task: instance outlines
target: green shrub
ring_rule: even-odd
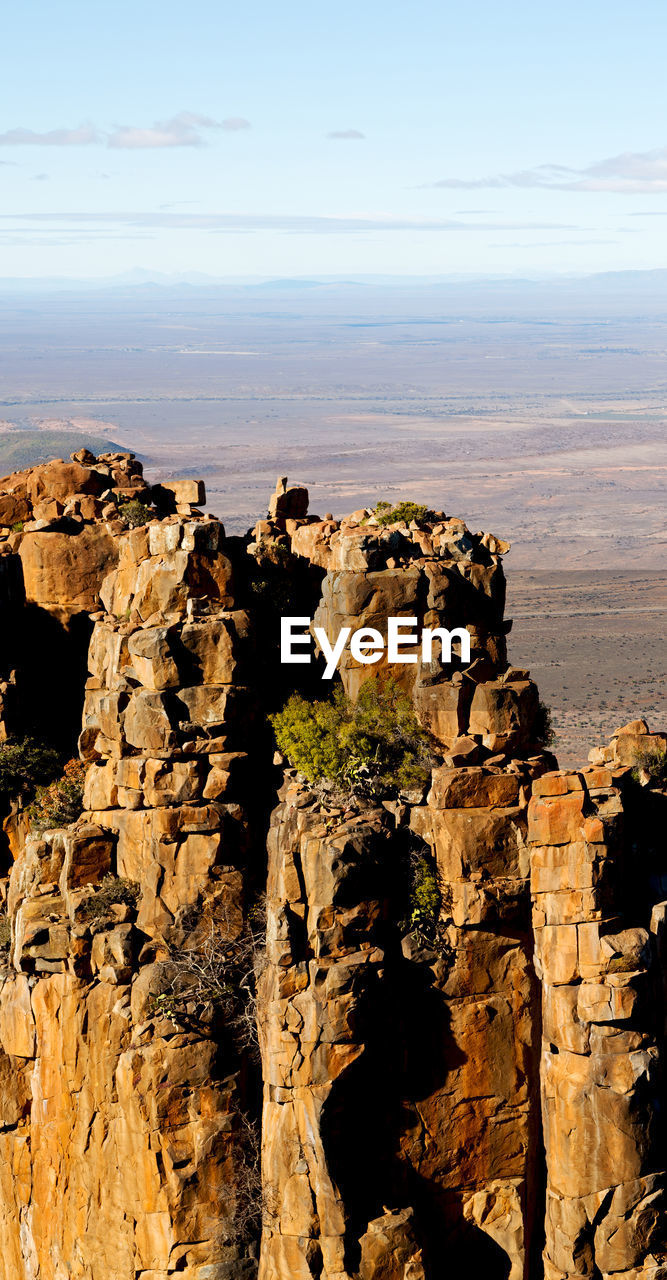
[[[18,533],[23,531],[25,521],[19,520],[12,524],[11,529],[12,527],[12,532]]]
[[[145,524],[154,517],[155,513],[151,508],[137,499],[133,499],[119,505],[118,509],[118,513],[120,517],[129,528],[135,528]]]
[[[355,704],[338,687],[331,700],[310,702],[297,694],[291,696],[283,709],[271,718],[278,747],[292,765],[312,784],[327,779],[350,791],[359,785],[371,791],[404,790],[423,788],[429,778],[431,761],[428,736],[419,725],[410,699],[392,678],[376,679],[364,682]]]
[[[648,775],[650,781],[656,782],[658,786],[667,786],[667,752],[657,747],[636,751],[636,763],[632,770],[631,777],[635,781],[640,783],[642,774]]]
[[[399,522],[404,522],[408,524],[413,520],[419,523],[426,521],[432,514],[426,504],[419,504],[412,501],[402,501],[394,506],[381,500],[375,507],[374,514],[379,525],[385,526]]]
[[[556,735],[552,723],[552,717],[550,708],[541,699],[538,703],[537,713],[533,725],[533,739],[536,744],[545,749],[553,746],[556,740]]]
[[[258,564],[262,567],[269,565],[285,569],[293,563],[293,557],[290,550],[289,544],[272,537],[263,537],[259,543],[255,557]]]
[[[23,797],[33,794],[37,786],[48,783],[59,773],[62,764],[61,758],[55,749],[30,737],[18,741],[10,740],[0,744],[0,794],[14,798]]]
[[[36,797],[28,809],[31,831],[38,833],[67,826],[77,820],[83,810],[83,790],[87,768],[85,763],[77,759],[71,759],[65,766],[62,776],[47,786],[38,789]]]
[[[442,898],[437,869],[432,859],[427,853],[414,851],[410,856],[408,868],[408,883],[407,888],[408,908],[402,924],[403,929],[416,935],[419,941],[425,945],[434,945],[438,940],[440,916],[442,905]]]
[[[295,584],[294,578],[296,559],[292,554],[288,544],[272,537],[262,537],[251,560],[252,576],[249,582],[249,589],[253,597],[253,605],[261,609],[267,609],[270,613],[287,614],[294,612],[290,605],[294,598]]]
[[[87,923],[108,918],[111,914],[111,908],[117,904],[125,904],[132,907],[136,907],[140,892],[140,885],[133,881],[108,873],[81,904],[79,908],[79,917],[83,923]]]

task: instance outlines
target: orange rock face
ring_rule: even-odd
[[[547,1177],[545,1275],[560,1280],[575,1275],[659,1276],[664,1246],[666,1173],[660,1114],[662,1021],[658,1015],[664,910],[651,906],[650,861],[656,852],[639,791],[625,774],[613,781],[595,768],[580,774],[540,780],[541,796],[530,802],[531,875],[536,961],[543,988],[542,1065],[542,1105]],[[655,795],[659,809],[667,810],[667,796]]]
[[[28,532],[22,537],[19,550],[27,601],[45,609],[68,613],[93,612],[97,606],[101,583],[114,564],[117,554],[117,545],[112,535],[92,525],[83,525],[76,534],[56,532]]]
[[[662,1113],[667,906],[663,865],[667,797],[656,765],[667,739],[638,720],[620,729],[581,772],[561,772],[545,747],[544,720],[530,673],[507,665],[502,561],[509,545],[442,513],[386,526],[368,509],[341,521],[307,515],[307,491],[282,479],[251,540],[228,539],[220,522],[199,512],[204,486],[187,479],[150,487],[133,455],[82,452],[0,482],[0,741],[57,723],[71,754],[75,726],[86,770],[82,815],[68,828],[33,831],[19,796],[6,806],[2,895],[6,940],[0,983],[0,1280],[436,1280],[471,1275],[503,1280],[665,1280],[667,1261]],[[428,786],[379,794],[312,788],[274,754],[267,718],[295,686],[319,697],[317,669],[281,668],[277,661],[279,613],[313,617],[332,641],[340,627],[387,629],[388,617],[417,617],[417,629],[464,626],[471,636],[471,662],[418,659],[395,670],[431,738],[433,765]],[[339,677],[351,697],[376,670],[345,653]]]

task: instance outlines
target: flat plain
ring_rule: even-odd
[[[512,660],[530,666],[553,710],[562,762],[580,761],[594,741],[638,713],[667,725],[665,615],[667,611],[667,311],[664,272],[553,282],[271,282],[261,285],[0,291],[0,469],[11,470],[33,438],[59,455],[71,439],[109,440],[139,453],[152,477],[203,475],[210,507],[233,533],[243,531],[262,515],[278,474],[309,486],[312,511],[340,514],[377,501],[408,497],[464,517],[472,530],[487,529],[513,542],[506,566],[510,586],[508,611],[515,617]]]
[[[667,571],[635,570],[512,570],[508,563],[508,616],[514,618],[508,646],[514,663],[529,668],[543,699],[551,709],[556,740],[553,748],[562,766],[585,764],[590,748],[606,741],[618,727],[638,717],[646,719],[651,728],[667,728]]]

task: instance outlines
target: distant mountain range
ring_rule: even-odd
[[[547,275],[528,276],[453,274],[423,276],[364,274],[352,278],[324,275],[316,277],[216,277],[196,272],[168,274],[137,268],[113,277],[87,278],[52,277],[0,277],[0,292],[29,292],[153,288],[158,289],[191,288],[273,292],[326,291],[352,289],[431,290],[446,287],[513,292],[546,288],[561,291],[581,284],[605,292],[619,289],[652,293],[667,291],[667,269],[629,270],[589,274]]]

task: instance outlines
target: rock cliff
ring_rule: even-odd
[[[202,513],[203,485],[189,480],[149,485],[133,455],[81,453],[0,481],[0,740],[43,739],[85,763],[82,812],[65,828],[34,822],[25,797],[4,788],[1,877],[5,948],[0,980],[0,1280],[457,1280],[466,1273],[498,1280],[658,1280],[667,1276],[663,1113],[667,890],[665,789],[640,763],[667,746],[642,720],[625,727],[577,773],[558,770],[536,685],[508,662],[501,541],[439,511],[393,521],[364,510],[341,521],[308,515],[308,492],[280,480],[264,518],[246,538],[228,538],[220,521]],[[471,637],[470,664],[435,651],[393,669],[432,745],[427,785],[382,793],[314,787],[275,752],[268,718],[294,690],[322,698],[322,661],[287,667],[279,662],[279,615],[309,616],[332,642],[342,627],[386,629],[388,617],[417,618],[417,629],[464,627]],[[388,663],[362,664],[344,652],[338,679],[351,700]],[[431,892],[428,922],[417,907],[419,889]]]

